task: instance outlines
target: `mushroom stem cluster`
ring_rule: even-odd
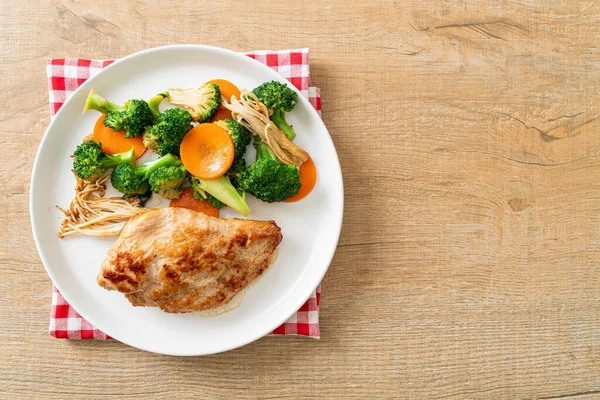
[[[131,202],[119,197],[104,197],[106,186],[106,182],[110,177],[109,173],[92,183],[81,179],[74,174],[76,181],[75,190],[76,194],[68,210],[55,206],[66,215],[58,233],[59,238],[75,234],[81,234],[95,236],[105,236],[118,235],[126,221],[136,215],[150,210],[140,206],[138,198],[133,198]]]
[[[279,161],[284,164],[293,164],[299,168],[308,158],[308,153],[298,146],[290,141],[281,130],[276,127],[274,123],[270,120],[271,111],[262,103],[258,99],[256,95],[251,92],[246,91],[242,91],[239,99],[233,95],[229,101],[223,101],[223,106],[231,111],[233,118],[260,138],[273,152]]]

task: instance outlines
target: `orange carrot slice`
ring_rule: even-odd
[[[223,79],[216,79],[206,82],[215,84],[220,87],[221,95],[229,101],[232,95],[235,95],[239,100],[241,92],[235,85],[228,81]]]
[[[183,188],[183,191],[179,198],[171,200],[170,205],[172,207],[181,207],[191,209],[205,214],[214,217],[219,217],[219,209],[213,206],[206,200],[202,200],[196,199],[193,195],[193,191],[191,187]]]
[[[231,136],[222,128],[212,123],[204,123],[198,125],[189,131],[183,139],[180,148],[180,154],[182,162],[188,171],[195,176],[204,179],[214,179],[223,175],[230,167],[233,161],[234,155],[234,146]]]
[[[300,181],[302,186],[297,194],[287,199],[283,200],[285,202],[295,202],[300,200],[307,196],[313,189],[316,183],[317,175],[316,167],[310,155],[309,158],[301,165],[299,169],[300,175]]]
[[[93,130],[92,139],[93,140],[102,144],[102,150],[108,154],[115,154],[127,151],[134,147],[135,155],[136,159],[141,157],[147,149],[143,143],[143,136],[139,136],[134,138],[124,138],[124,130],[117,132],[108,127],[104,126],[105,115],[103,114],[97,121]]]

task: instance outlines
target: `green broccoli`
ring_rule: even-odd
[[[132,99],[125,102],[123,110],[108,111],[104,120],[104,125],[115,131],[125,130],[124,137],[129,138],[136,137],[142,134],[145,130],[153,121],[147,103],[143,100]]]
[[[180,159],[170,154],[168,154],[153,161],[148,162],[134,168],[131,164],[119,164],[112,173],[111,182],[115,189],[127,195],[146,194],[151,190],[149,179],[153,173],[164,167],[174,166],[178,166],[182,165]]]
[[[234,160],[234,161],[229,169],[225,174],[230,180],[234,187],[239,188],[239,184],[237,180],[237,178],[243,170],[245,170],[246,166],[246,162],[244,158],[240,158],[236,160]]]
[[[219,126],[229,133],[232,138],[234,146],[234,162],[240,159],[242,159],[246,151],[248,145],[250,144],[252,136],[248,130],[242,125],[238,122],[230,118],[224,120],[216,121],[215,124]]]
[[[109,111],[106,115],[103,124],[108,127],[115,131],[121,131],[123,128],[123,124],[124,120],[123,116],[122,111]]]
[[[287,122],[285,119],[285,112],[291,111],[294,107],[296,103],[297,93],[285,84],[277,81],[272,81],[264,83],[256,88],[252,91],[265,106],[273,110],[273,114],[271,115],[271,119],[276,126],[283,132],[289,140],[293,140],[296,135],[292,127]]]
[[[132,166],[128,164],[121,164],[116,167],[111,176],[111,182],[114,188],[120,192],[124,193],[126,195],[143,195],[150,192],[150,186],[148,180],[143,175],[139,176],[136,173],[136,169]]]
[[[228,177],[224,176],[214,179],[203,179],[190,175],[189,179],[192,186],[194,197],[201,199],[208,199],[211,204],[219,209],[219,204],[215,200],[211,201],[208,195],[230,207],[246,217],[249,213],[249,208],[245,199],[245,195],[240,195],[230,181]]]
[[[176,166],[163,166],[158,169],[149,176],[149,183],[152,191],[167,199],[174,199],[179,198],[183,190],[182,185],[187,177],[187,171],[183,165]]]
[[[194,197],[199,200],[206,200],[214,207],[220,209],[226,206],[226,204],[222,202],[210,194],[201,189],[200,188],[200,184],[194,176],[190,175],[189,179],[192,184],[192,192]]]
[[[207,83],[197,89],[170,89],[168,93],[168,101],[172,104],[181,106],[185,108],[190,112],[193,121],[201,123],[210,121],[216,113],[221,101],[221,93],[218,85],[211,83]]]
[[[133,99],[126,102],[123,107],[110,102],[93,90],[91,90],[86,100],[83,112],[93,109],[101,112],[107,114],[104,121],[104,125],[116,131],[125,130],[124,136],[127,138],[136,137],[144,133],[147,127],[153,124],[154,118],[152,111],[146,101]]]
[[[154,152],[162,156],[168,154],[173,154],[179,156],[181,142],[186,133],[192,128],[191,121],[191,116],[189,112],[183,109],[177,108],[172,108],[156,115],[158,123],[148,128],[144,134],[144,145]]]
[[[299,170],[292,164],[286,165],[279,162],[269,147],[265,144],[259,141],[255,142],[257,153],[257,158],[255,162],[246,168],[241,168],[235,175],[234,181],[239,189],[247,192],[253,195],[257,198],[267,203],[282,201],[297,194],[301,186]]]
[[[74,171],[78,177],[87,181],[95,181],[101,177],[107,169],[112,168],[122,163],[133,164],[135,159],[133,147],[128,151],[112,155],[108,155],[102,151],[101,143],[90,140],[77,146],[73,156],[73,165]]]

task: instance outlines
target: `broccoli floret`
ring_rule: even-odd
[[[149,183],[152,191],[167,199],[172,199],[179,198],[183,190],[182,185],[186,179],[187,175],[187,171],[183,165],[177,166],[163,166],[151,174],[149,178]]]
[[[234,146],[234,163],[238,160],[243,158],[247,148],[251,141],[252,136],[248,130],[242,125],[238,122],[230,118],[224,120],[216,121],[215,124],[219,126],[229,133],[232,138]]]
[[[296,135],[292,127],[285,121],[285,112],[291,111],[294,107],[296,103],[297,93],[286,85],[286,84],[274,81],[264,83],[253,90],[253,92],[262,103],[269,108],[273,110],[273,114],[271,115],[271,119],[276,126],[283,132],[289,140],[293,140]]]
[[[161,155],[172,154],[178,156],[180,155],[180,146],[181,145],[176,142],[166,142],[160,144],[157,151],[157,154]]]
[[[152,151],[162,156],[168,154],[173,154],[178,156],[181,142],[186,133],[192,128],[191,121],[191,116],[189,112],[183,109],[177,108],[171,108],[157,115],[159,123],[148,128],[144,134],[144,144]]]
[[[125,131],[124,136],[127,138],[132,137],[136,137],[144,133],[144,132],[148,126],[152,125],[154,117],[147,102],[143,100],[132,99],[125,102],[124,106],[125,110],[123,113],[123,127]],[[105,126],[106,124],[106,118],[105,120]]]
[[[111,177],[111,183],[116,190],[128,195],[144,194],[150,191],[150,186],[149,179],[152,174],[161,168],[171,166],[178,166],[182,165],[180,159],[174,156],[169,154],[153,161],[145,163],[135,168],[131,165],[127,164],[120,164],[115,169]]]
[[[135,168],[128,164],[122,164],[116,167],[111,176],[111,183],[115,189],[127,195],[143,195],[150,191],[150,186],[148,180],[143,177],[145,176],[138,176],[135,172]]]
[[[136,137],[142,134],[154,121],[154,116],[147,102],[134,99],[126,101],[123,107],[110,102],[93,90],[91,90],[86,101],[84,108],[84,112],[91,109],[99,111],[107,115],[104,121],[104,125],[116,131],[124,129],[126,138]]]
[[[115,189],[127,195],[143,195],[150,191],[150,186],[148,180],[142,175],[136,174],[136,169],[132,166],[128,164],[120,164],[114,170],[111,177],[111,183]]]
[[[82,179],[93,182],[101,177],[107,169],[112,168],[122,163],[133,164],[134,160],[134,148],[132,147],[129,151],[112,155],[108,155],[102,151],[101,143],[90,140],[78,145],[73,155],[73,166],[75,174]]]
[[[287,112],[291,111],[294,107],[296,103],[297,93],[285,84],[277,81],[265,82],[251,91],[258,97],[258,99],[270,109],[280,109]]]
[[[241,172],[245,170],[246,166],[246,162],[244,158],[240,158],[234,161],[229,169],[225,174],[230,180],[233,186],[239,189],[239,184],[237,179]]]
[[[297,194],[301,186],[299,170],[292,164],[287,165],[279,163],[279,161],[271,159],[262,159],[256,161],[247,168],[238,181],[241,189],[245,190],[264,202],[278,202],[284,200]]]
[[[299,170],[292,164],[286,165],[279,162],[269,147],[265,144],[259,141],[256,145],[257,149],[257,160],[247,168],[242,168],[236,173],[235,180],[238,188],[251,194],[262,201],[270,203],[284,200],[297,194],[301,186]]]
[[[189,179],[192,184],[192,192],[195,199],[202,200],[206,200],[214,207],[220,209],[226,206],[225,204],[200,188],[201,185],[197,179],[199,179],[190,174]]]
[[[181,106],[185,108],[190,112],[193,121],[201,123],[209,121],[216,113],[221,101],[221,93],[218,84],[207,83],[197,89],[170,89],[168,93],[168,101],[172,104]]]
[[[124,117],[124,111],[109,111],[106,116],[103,122],[105,126],[109,127],[115,131],[119,131],[123,129]]]
[[[218,204],[213,199],[212,203],[208,195],[221,202],[237,211],[246,217],[249,213],[249,208],[245,199],[245,195],[240,195],[230,181],[228,177],[224,176],[214,179],[201,179],[191,175],[190,174],[189,178],[193,191],[195,197],[199,199],[206,199],[208,198],[212,205],[218,208]]]
[[[229,178],[230,183],[236,188],[238,188],[237,177],[242,170],[245,169],[246,165],[245,159],[243,157],[235,160],[225,175],[225,177]],[[200,186],[198,184],[193,187],[194,189],[194,196],[199,199],[206,199],[213,206],[220,209],[227,205],[221,201],[210,194],[199,189]],[[190,181],[198,178],[191,177]],[[234,195],[234,200],[239,200]]]

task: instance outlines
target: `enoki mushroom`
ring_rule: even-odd
[[[256,96],[252,92],[243,91],[239,99],[233,95],[229,101],[222,101],[223,106],[230,110],[234,119],[243,125],[253,133],[261,138],[263,142],[268,145],[280,162],[287,164],[293,164],[299,167],[308,159],[308,154],[300,147],[291,142],[282,131],[277,128],[272,122],[269,117],[271,112],[264,104],[260,102]]]
[[[106,175],[94,182],[88,182],[81,179],[74,174],[76,180],[75,197],[72,201],[68,210],[63,209],[57,205],[56,208],[63,212],[66,217],[62,224],[58,233],[59,238],[75,234],[81,234],[95,236],[103,236],[118,235],[126,222],[135,215],[146,212],[151,210],[139,206],[139,199],[137,206],[135,201],[129,202],[119,197],[103,198],[106,188],[105,184],[111,175]]]

